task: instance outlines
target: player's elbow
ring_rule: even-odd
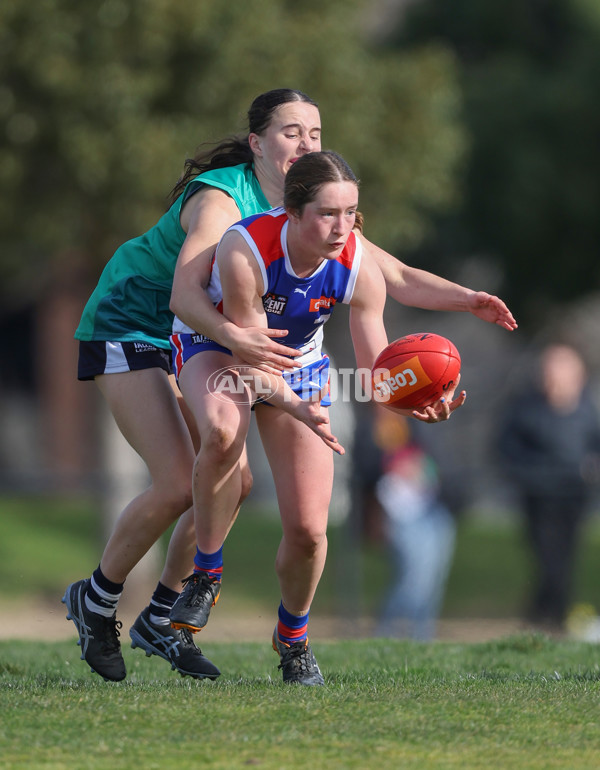
[[[169,307],[172,313],[177,316],[183,315],[185,311],[185,304],[182,291],[179,284],[174,281],[170,298]]]

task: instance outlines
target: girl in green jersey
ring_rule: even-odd
[[[307,152],[320,149],[320,117],[317,105],[302,92],[279,88],[256,97],[248,113],[249,131],[246,137],[226,140],[209,152],[187,162],[184,174],[173,190],[171,207],[150,231],[120,247],[107,265],[85,309],[75,336],[80,340],[79,378],[95,380],[126,439],[145,461],[151,476],[151,485],[125,507],[106,546],[99,565],[90,578],[69,585],[63,599],[79,633],[83,659],[107,680],[121,680],[127,675],[120,647],[116,609],[126,576],[173,522],[177,521],[170,543],[165,567],[149,607],[145,608],[130,631],[134,644],[167,660],[181,673],[198,678],[218,676],[218,671],[199,651],[188,632],[170,628],[169,611],[178,594],[182,579],[192,570],[195,543],[192,503],[192,479],[195,451],[191,421],[186,424],[186,409],[178,400],[170,371],[169,338],[173,316],[169,307],[175,262],[179,259],[177,294],[181,299],[177,312],[185,322],[238,354],[250,364],[268,366],[273,372],[288,368],[296,351],[276,343],[273,338],[286,334],[272,330],[239,328],[220,315],[204,292],[216,243],[228,227],[243,217],[281,204],[285,175],[293,162]],[[251,475],[245,471],[241,500],[251,487]]]

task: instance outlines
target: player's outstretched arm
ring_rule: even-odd
[[[369,372],[375,361],[376,357],[387,344],[387,337],[383,321],[383,312],[385,301],[385,290],[380,272],[374,264],[371,255],[366,254],[363,259],[350,306],[350,326],[359,372]],[[466,399],[466,392],[462,391],[458,398],[454,399],[454,393],[460,381],[460,374],[453,388],[447,391],[445,396],[433,404],[420,410],[406,410],[392,409],[396,414],[400,413],[423,422],[435,423],[447,420],[456,409],[463,405]],[[370,388],[371,383],[364,382],[363,387]]]
[[[387,293],[395,300],[405,305],[424,309],[444,311],[470,312],[480,319],[500,326],[505,329],[512,331],[517,328],[517,323],[507,306],[500,298],[482,291],[474,291],[429,272],[408,266],[361,236],[364,248],[373,256],[383,274],[385,280]]]

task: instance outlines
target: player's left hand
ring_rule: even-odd
[[[467,302],[469,312],[482,320],[498,325],[510,331],[515,330],[518,326],[512,314],[504,302],[498,297],[479,290],[469,295]]]

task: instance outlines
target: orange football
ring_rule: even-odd
[[[449,339],[433,333],[415,333],[401,338],[389,344],[378,356],[372,369],[373,400],[397,409],[421,409],[437,401],[456,385],[461,365],[460,355],[456,347]]]

